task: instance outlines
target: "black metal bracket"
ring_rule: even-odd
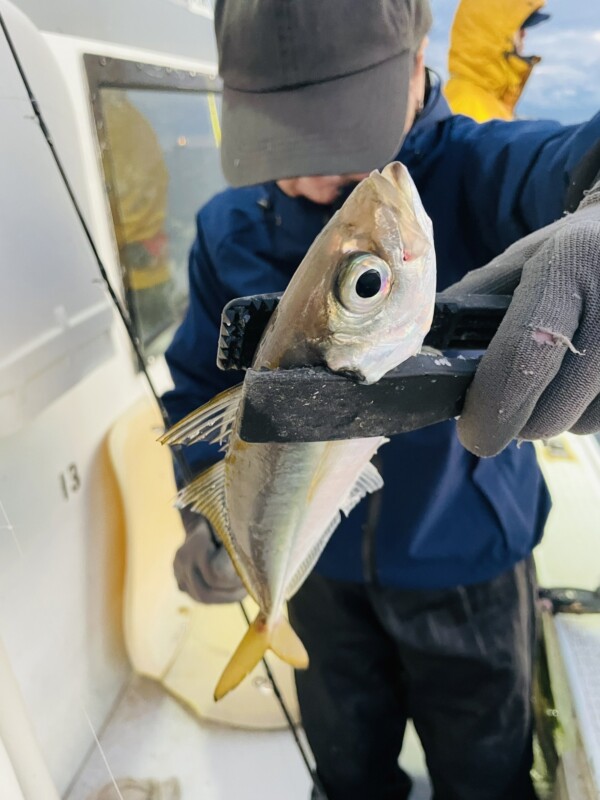
[[[409,359],[372,385],[364,385],[315,367],[281,370],[253,370],[251,366],[260,338],[282,295],[270,294],[237,299],[229,303],[223,312],[217,365],[222,369],[246,369],[243,389],[240,435],[243,440],[255,443],[328,441],[404,433],[458,416],[462,409],[466,392],[479,363],[479,358],[451,357],[441,354],[422,354]],[[448,299],[438,294],[432,327],[424,343],[438,350],[483,350],[490,342],[508,307],[511,298],[503,296],[470,296]]]
[[[447,299],[441,293],[436,299],[432,326],[423,344],[436,349],[481,350],[486,348],[502,320],[512,298],[504,295],[470,295]],[[281,297],[280,292],[235,299],[226,305],[222,313],[221,330],[217,361],[219,368],[224,370],[249,368],[264,330]]]
[[[420,355],[408,360],[374,384],[363,385],[330,373],[322,368],[304,368],[299,370],[247,371],[242,395],[241,438],[249,442],[303,442],[336,440],[399,434],[449,419],[460,414],[466,391],[476,371],[479,359],[447,358],[442,356]]]

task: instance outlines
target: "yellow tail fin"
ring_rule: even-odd
[[[217,702],[239,685],[244,678],[252,671],[262,658],[269,648],[283,660],[295,668],[304,670],[308,665],[308,655],[302,643],[284,616],[280,617],[275,623],[268,624],[264,615],[260,613],[248,629],[222,674],[215,689],[214,698]]]

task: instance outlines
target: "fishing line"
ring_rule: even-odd
[[[96,745],[106,768],[114,788],[118,796],[119,800],[124,800],[123,796],[120,790],[113,772],[109,764],[104,750],[91,720],[85,708],[82,705],[82,711],[90,729]]]
[[[1,13],[0,26],[6,38],[10,50],[26,90],[35,115],[45,138],[88,242],[109,295],[121,319],[142,371],[161,414],[166,430],[171,426],[169,416],[148,372],[141,346],[128,314],[111,283],[92,236],[56,149],[40,108],[28,80]],[[322,785],[311,763],[306,749],[298,735],[290,712],[270,667],[263,657],[262,662],[276,698],[289,727],[302,759],[308,770],[314,785],[321,792],[324,799],[326,798]],[[192,474],[187,461],[179,449],[172,449],[173,456],[185,480],[191,480]],[[240,600],[239,605],[249,626],[250,621]]]
[[[7,514],[4,505],[0,499],[0,511],[5,520],[5,524],[0,524],[0,530],[4,530],[8,531],[11,535],[15,544],[17,550],[21,558],[24,554],[22,549],[14,527],[11,522]]]
[[[110,281],[89,229],[62,164],[36,98],[33,93],[5,23],[0,14],[0,25],[6,37],[9,46],[38,122],[49,147],[77,216],[85,234],[110,297],[122,321],[141,368],[145,375],[166,427],[170,426],[168,415],[147,372],[144,358],[140,343],[129,317]],[[189,467],[180,453],[174,455],[183,474],[186,478],[191,478]]]
[[[308,754],[299,736],[292,718],[274,676],[266,659],[263,657],[262,662],[276,698],[280,705],[298,749],[307,769],[311,776],[314,786],[320,793],[319,800],[327,800],[324,788],[311,762]],[[251,621],[241,600],[239,605],[249,628],[251,624]]]

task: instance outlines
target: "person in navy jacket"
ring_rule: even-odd
[[[312,667],[296,677],[303,722],[328,799],[408,797],[411,779],[396,765],[407,719],[411,716],[423,745],[436,799],[534,798],[530,779],[532,723],[530,701],[535,586],[531,552],[542,536],[550,501],[530,443],[510,444],[493,458],[482,458],[461,446],[454,421],[394,437],[378,454],[385,485],[378,502],[362,503],[336,530],[312,574],[288,606],[292,622],[308,649]],[[600,136],[600,114],[584,124],[565,127],[553,121],[491,122],[481,126],[469,118],[450,115],[437,75],[427,71],[424,103],[397,157],[409,168],[434,227],[439,292],[491,260],[514,242],[562,217],[571,180]],[[215,361],[221,310],[234,297],[283,290],[317,234],[343,200],[352,174],[315,180],[281,180],[225,190],[200,209],[189,263],[190,301],[188,312],[165,356],[175,385],[163,398],[173,423],[241,379],[239,374],[218,371]],[[206,522],[194,514],[183,512],[188,538],[178,553],[175,567],[180,587],[202,602],[229,602],[245,594],[224,550],[214,542]],[[194,473],[219,459],[218,447],[200,443],[185,449]],[[415,60],[424,77],[422,47]],[[318,193],[329,179],[324,203]]]

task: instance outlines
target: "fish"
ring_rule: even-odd
[[[225,456],[180,491],[177,503],[205,516],[226,548],[243,583],[260,610],[219,678],[214,695],[217,701],[240,684],[269,649],[296,669],[308,667],[308,654],[284,614],[285,603],[302,585],[338,524],[367,495],[380,489],[384,483],[370,459],[387,439],[382,436],[339,441],[279,444],[246,443],[239,437],[241,384],[230,388],[173,426],[160,440],[167,445],[186,445],[202,440],[221,443]],[[291,279],[259,342],[252,366],[253,370],[320,367],[368,385],[420,350],[433,318],[436,276],[432,225],[406,167],[395,161],[361,181],[317,237]]]

